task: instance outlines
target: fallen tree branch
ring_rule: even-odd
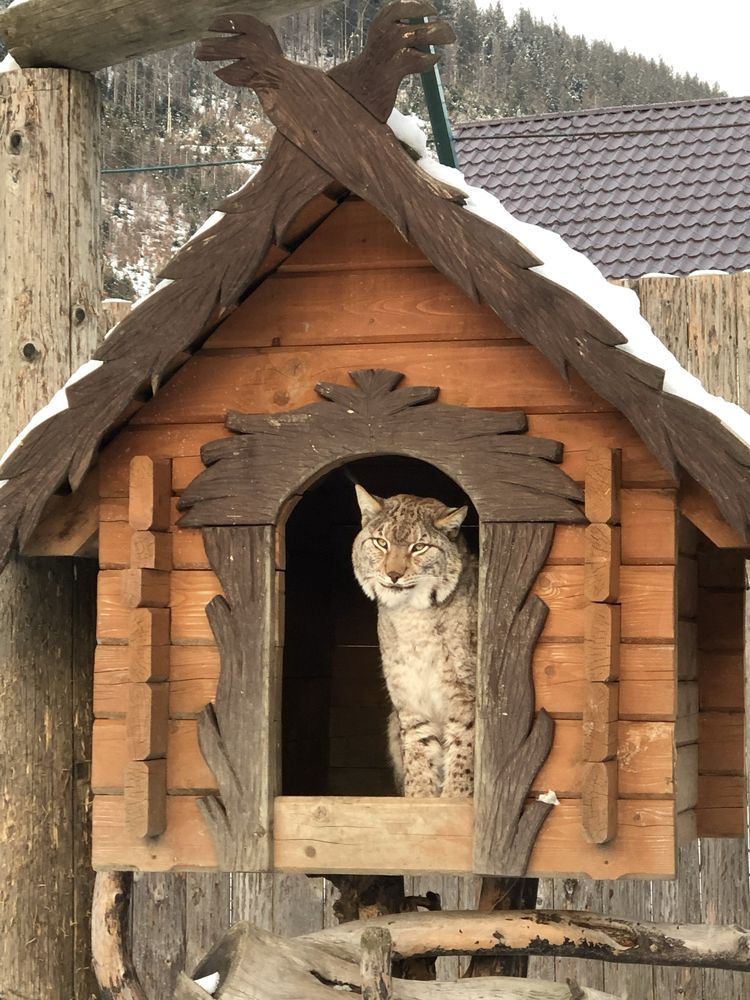
[[[337,956],[308,938],[284,939],[246,923],[240,923],[233,926],[191,975],[196,978],[219,972],[220,979],[219,994],[223,1000],[334,1000],[349,992],[366,997],[400,1000],[622,1000],[614,995],[566,984],[498,977],[437,983],[392,979],[389,992],[382,976],[376,976],[385,990],[368,994],[369,984],[361,979],[360,965]],[[199,1000],[198,986],[183,974],[178,983],[173,1000]],[[388,917],[365,922],[367,935],[373,936],[373,925]],[[357,946],[362,935],[360,927]]]
[[[750,972],[750,931],[737,925],[687,924],[668,924],[631,921],[577,911],[534,910],[530,911],[497,911],[486,913],[470,911],[443,911],[439,913],[404,914],[375,918],[367,926],[379,925],[387,928],[393,940],[394,959],[419,955],[508,954],[550,955],[652,965],[676,965],[725,969]],[[358,921],[295,939],[316,946],[349,961],[359,961],[359,939],[364,925]]]

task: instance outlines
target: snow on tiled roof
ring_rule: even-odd
[[[746,97],[616,108],[458,124],[455,132],[461,170],[470,184],[481,186],[498,197],[509,211],[525,221],[553,229],[596,264],[608,278],[635,277],[651,272],[685,275],[700,269],[739,271],[750,268],[750,98]]]

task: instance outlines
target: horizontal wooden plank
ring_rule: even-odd
[[[621,635],[623,640],[644,640],[672,642],[675,632],[675,594],[673,569],[669,566],[639,566],[622,567],[620,575],[621,605]],[[550,612],[540,641],[582,637],[584,628],[584,610],[588,603],[584,596],[584,566],[548,566],[539,574],[533,590],[548,604]]]
[[[741,651],[744,647],[744,617],[745,595],[744,591],[709,590],[701,587],[698,592],[698,649],[709,651]]]
[[[703,652],[699,653],[700,670],[698,675],[699,703],[701,711],[744,711],[744,652]]]
[[[622,564],[667,564],[675,562],[677,549],[677,527],[676,495],[674,490],[622,489],[620,497]]]
[[[699,773],[704,774],[742,774],[744,770],[744,717],[743,713],[721,712],[701,712],[698,719],[699,737]]]
[[[167,788],[170,793],[181,793],[193,791],[215,790],[217,786],[213,774],[206,764],[198,745],[197,724],[194,720],[170,720],[168,726],[167,751]],[[94,721],[92,759],[92,788],[95,794],[120,794],[124,786],[125,768],[128,759],[126,739],[126,721],[119,719],[100,719]]]
[[[198,807],[198,800],[190,796],[168,796],[166,806],[166,830],[159,838],[142,838],[126,829],[125,798],[121,795],[94,795],[92,811],[92,864],[95,870],[121,870],[160,871],[205,869],[216,869],[217,859],[213,838]]]
[[[170,575],[169,605],[171,609],[171,637],[173,643],[213,643],[213,636],[205,612],[206,604],[222,590],[215,575],[209,570],[173,571]],[[128,636],[128,624],[130,611],[124,604],[120,590],[122,573],[128,571],[114,570],[103,570],[98,575],[97,610],[97,640],[104,643],[126,641]]]
[[[99,482],[100,496],[110,498],[128,496],[128,484],[129,462],[134,455],[147,454],[155,458],[198,457],[203,444],[232,434],[222,423],[196,424],[163,425],[148,427],[135,427],[129,425],[118,433],[111,443],[104,448],[99,456],[100,478]]]
[[[278,797],[274,804],[274,867],[279,870],[314,872],[386,872],[414,874],[424,871],[471,872],[473,845],[473,803],[469,800],[381,798],[374,799],[352,798]]]
[[[706,837],[743,837],[745,833],[746,817],[745,775],[700,775],[698,781],[698,807],[696,811],[698,835]]]
[[[675,649],[672,645],[639,645],[622,644],[620,651],[620,719],[673,721],[676,710]],[[584,688],[583,643],[538,643],[533,662],[537,709],[544,707],[554,718],[580,717],[583,710]]]
[[[219,654],[216,648],[208,645],[192,646],[175,645],[168,648],[170,657],[169,712],[171,718],[186,718],[195,717],[209,701],[213,701],[219,674]],[[127,697],[128,669],[128,647],[121,645],[99,645],[96,650],[94,680],[94,715],[99,718],[114,718],[123,716]]]
[[[287,258],[288,265],[266,280],[210,337],[206,345],[210,349],[230,349],[275,346],[306,348],[319,345],[348,345],[362,343],[396,345],[408,341],[427,342],[510,339],[518,337],[487,307],[476,305],[455,285],[430,266],[420,267],[417,260],[411,266],[370,269],[365,266],[355,269],[306,271]]]
[[[350,198],[343,201],[293,253],[284,264],[284,271],[303,272],[319,268],[384,267],[399,265],[430,265],[423,253],[413,244],[404,239],[393,224],[367,202]]]
[[[622,487],[627,488],[675,488],[676,483],[650,453],[627,419],[617,412],[597,413],[529,413],[529,434],[561,441],[565,447],[562,469],[577,482],[584,483],[586,456],[590,448],[601,445],[620,448],[622,453]]]
[[[274,812],[275,846],[275,867],[284,871],[417,874],[422,872],[465,873],[471,872],[471,844],[473,837],[473,810],[470,803],[457,800],[354,799],[277,797]],[[674,803],[660,800],[636,800],[618,803],[618,837],[609,845],[588,845],[582,835],[580,801],[568,799],[553,809],[546,821],[532,853],[529,875],[586,874],[595,878],[616,878],[627,876],[671,877],[674,873]]]
[[[308,349],[257,349],[241,353],[197,354],[173,376],[153,400],[139,410],[130,425],[198,423],[223,420],[229,408],[251,413],[280,412],[320,401],[313,387],[320,381],[349,385],[349,371],[384,366],[383,347],[354,345]],[[442,403],[472,407],[550,413],[607,410],[612,407],[600,399],[574,373],[567,384],[535,347],[515,342],[485,344],[437,344],[399,343],[388,348],[387,367],[406,373],[405,385],[439,385]]]

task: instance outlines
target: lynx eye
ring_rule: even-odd
[[[379,549],[383,551],[387,551],[389,546],[388,540],[378,537],[372,537],[371,540],[375,546]]]
[[[429,547],[429,545],[425,543],[415,543],[411,545],[410,550],[413,554],[419,554],[425,552]]]

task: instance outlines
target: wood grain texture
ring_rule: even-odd
[[[555,526],[482,524],[480,528],[481,565],[476,718],[475,769],[476,830],[474,848],[474,868],[477,873],[508,876],[525,875],[531,850],[551,806],[537,800],[526,802],[529,790],[552,745],[554,722],[544,709],[535,714],[532,657],[547,614],[545,603],[529,592],[549,552]]]
[[[681,465],[711,491],[725,516],[743,535],[747,532],[748,509],[736,484],[749,478],[750,452],[724,431],[718,418],[681,398],[660,392],[664,374],[616,348],[623,338],[603,318],[570,293],[541,279],[519,255],[519,245],[475,216],[468,220],[454,193],[437,188],[432,178],[416,169],[389,131],[368,117],[329,76],[284,59],[275,37],[250,17],[234,24],[220,20],[213,26],[234,36],[205,43],[198,51],[199,58],[238,60],[216,71],[221,78],[237,86],[252,86],[269,116],[285,137],[357,195],[364,197],[422,249],[428,258],[478,301],[488,302],[523,338],[539,347],[562,371],[568,365],[577,370],[593,388],[626,414],[664,466],[674,473]],[[562,322],[546,325],[537,318],[541,305]],[[555,336],[559,330],[586,329],[587,338]],[[694,434],[699,435],[706,448],[695,449]],[[350,122],[361,123],[353,141]],[[404,192],[394,205],[393,190]],[[533,301],[536,315],[526,307]]]
[[[89,786],[92,641],[91,626],[95,583],[88,561],[28,559],[11,563],[0,585],[0,745],[2,749],[3,799],[0,822],[4,877],[0,886],[1,994],[24,993],[30,997],[89,996],[96,988],[91,972],[89,907],[93,888],[89,857],[90,792]],[[5,450],[25,423],[93,352],[99,332],[100,263],[98,238],[100,206],[98,172],[100,158],[97,86],[90,77],[57,70],[33,70],[0,75],[0,103],[3,137],[0,143],[0,210],[4,249],[0,270],[0,451]],[[18,494],[17,504],[36,515],[38,496]],[[81,305],[83,321],[77,324],[72,313]]]
[[[151,424],[222,422],[229,411],[238,410],[247,413],[283,412],[315,402],[315,386],[321,382],[346,383],[349,372],[380,367],[384,357],[384,346],[334,345],[329,346],[256,349],[243,351],[199,352],[178,371],[153,400],[140,409],[130,422],[134,426]],[[417,343],[402,339],[387,348],[388,367],[407,373],[406,386],[441,385],[441,400],[450,405],[544,413],[579,412],[609,410],[611,406],[594,395],[576,375],[566,383],[537,349],[520,341],[463,342],[454,344]],[[294,289],[284,290],[288,301]]]
[[[619,450],[599,447],[590,450],[587,455],[586,468],[585,512],[588,519],[592,524],[619,524],[620,517],[621,454]]]
[[[215,838],[222,870],[264,871],[272,868],[272,805],[279,778],[280,762],[277,758],[276,720],[280,717],[280,668],[273,643],[274,599],[273,587],[272,530],[267,527],[205,529],[204,539],[209,557],[227,596],[214,598],[206,609],[221,657],[222,666],[215,702],[207,706],[199,720],[200,747],[217,780],[220,796],[201,799],[201,808]]]
[[[125,820],[128,831],[139,838],[160,836],[166,828],[166,808],[167,794],[166,759],[158,760],[132,760],[126,765],[124,789],[125,805]]]
[[[609,842],[616,836],[617,828],[617,763],[611,760],[602,762],[587,762],[583,764],[581,816],[584,836],[590,843],[601,844]]]
[[[155,459],[148,455],[137,455],[130,461],[128,522],[134,531],[164,531],[168,529],[170,520],[171,479],[171,463],[164,459]]]
[[[130,760],[141,761],[164,757],[167,751],[168,731],[168,712],[169,684],[164,682],[150,683],[131,682],[129,686],[127,708],[127,753]]]
[[[275,800],[275,862],[277,869],[304,872],[371,873],[375,867],[382,872],[471,872],[472,866],[473,811],[470,803],[459,800],[440,800],[366,799],[291,797],[281,796]],[[575,875],[584,873],[596,878],[616,878],[626,875],[670,876],[674,871],[674,849],[670,843],[674,820],[673,803],[667,800],[633,800],[618,803],[618,839],[610,845],[587,845],[582,836],[580,800],[566,800],[553,809],[535,843],[528,874],[541,875],[552,872]]]
[[[579,488],[554,464],[561,458],[558,443],[525,436],[526,420],[522,413],[493,413],[434,402],[439,390],[433,386],[398,386],[404,375],[394,371],[369,369],[350,373],[356,388],[320,382],[315,389],[326,401],[293,412],[268,415],[229,413],[227,423],[237,436],[205,446],[201,456],[208,467],[181,495],[178,506],[185,511],[180,525],[274,524],[279,518],[285,501],[328,470],[355,456],[378,454],[404,455],[422,459],[445,471],[468,493],[482,519],[580,522],[583,516],[578,506]]]

